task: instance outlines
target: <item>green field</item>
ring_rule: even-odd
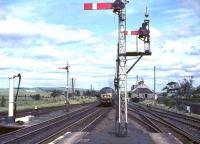
[[[17,110],[30,109],[34,109],[35,106],[39,107],[37,108],[45,107],[49,107],[60,106],[64,105],[64,98],[60,99],[55,99],[51,98],[53,99],[44,100],[40,100],[24,101],[25,100],[21,101],[17,101]],[[96,101],[96,97],[81,96],[77,96],[73,98],[69,98],[69,103],[71,104],[75,104],[88,103]],[[0,107],[0,112],[5,111],[9,110],[8,109],[8,102],[6,99],[6,106],[4,107]]]
[[[17,102],[17,110],[30,109],[34,109],[35,106],[39,107],[37,108],[45,107],[49,107],[60,106],[64,105],[64,99],[65,101],[64,95],[60,95],[55,97],[51,97],[51,90],[45,90],[38,88],[35,88],[31,89],[20,89],[19,94],[19,96]],[[75,96],[69,98],[69,103],[71,104],[75,104],[88,103],[96,101],[96,97],[86,96]],[[4,111],[8,111],[8,89],[0,89],[0,112]],[[32,96],[37,95],[37,94],[40,95],[40,99],[38,100],[32,98]]]

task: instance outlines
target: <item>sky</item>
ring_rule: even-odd
[[[8,78],[14,74],[22,73],[21,87],[63,87],[66,83],[66,71],[58,69],[60,67],[65,66],[68,60],[70,67],[70,78],[75,78],[75,87],[84,88],[90,88],[92,84],[93,89],[99,89],[106,86],[113,86],[113,81],[116,69],[117,41],[117,31],[118,21],[117,16],[112,13],[112,10],[98,11],[83,11],[83,2],[112,2],[112,0],[98,1],[100,0],[56,0],[0,0],[0,87],[5,88],[9,87],[9,82]],[[128,90],[136,81],[137,74],[139,79],[143,79],[148,86],[153,90],[153,67],[156,66],[156,91],[160,91],[169,81],[180,81],[184,78],[194,76],[194,86],[200,85],[200,0],[130,0],[127,6],[127,30],[137,30],[141,25],[144,19],[144,14],[146,6],[148,7],[150,18],[151,50],[153,55],[143,57],[132,70],[128,75]],[[127,36],[127,51],[135,51],[136,49],[134,36]],[[127,69],[133,64],[137,58],[128,56]],[[143,43],[139,42],[140,51],[143,51]],[[17,78],[14,83],[17,85]]]

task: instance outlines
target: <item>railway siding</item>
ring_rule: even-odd
[[[34,141],[34,139],[36,139],[40,138],[46,134],[48,133],[49,134],[56,131],[60,128],[64,127],[63,124],[69,124],[70,120],[78,120],[84,114],[86,115],[93,111],[94,111],[98,108],[96,108],[97,104],[93,104],[91,105],[78,111],[72,112],[62,116],[58,117],[52,119],[41,123],[30,127],[25,128],[6,134],[0,136],[1,142],[2,143],[11,143],[9,142],[15,143],[16,141],[20,141],[23,143],[27,143],[27,141],[25,140],[32,140],[28,142],[28,143]],[[46,131],[46,133],[43,132]],[[40,134],[42,135],[37,135]]]
[[[161,131],[176,133],[180,136],[183,137],[179,139],[183,139],[187,138],[188,141],[195,143],[200,143],[200,137],[199,124],[198,126],[199,119],[194,118],[192,117],[188,117],[185,115],[177,114],[177,115],[173,112],[172,114],[172,112],[157,110],[153,108],[147,107],[141,106],[143,105],[133,104],[135,105],[130,105],[130,109],[134,109],[137,114],[144,118],[145,117],[146,122],[147,122],[156,128],[155,123],[159,123],[166,126],[164,127],[162,127]],[[166,127],[170,127],[168,128],[164,128]]]

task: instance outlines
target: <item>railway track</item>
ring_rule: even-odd
[[[135,110],[131,109],[130,108],[128,113],[129,117],[135,119],[136,121],[142,125],[144,125],[146,128],[147,129],[151,132],[156,133],[163,132],[154,122],[144,115],[143,115],[139,112]]]
[[[159,110],[151,109],[148,107],[137,105],[133,104],[135,105],[129,105],[129,111],[136,113],[147,123],[156,129],[159,125],[160,132],[165,132],[172,133],[182,140],[184,142],[185,142],[187,138],[187,142],[198,143],[200,143],[200,132],[198,122],[199,119],[192,118],[185,115],[179,115],[177,116],[169,112],[165,111],[163,112]]]
[[[61,135],[65,134],[67,132],[65,131],[75,132],[79,131],[80,132],[91,132],[102,119],[110,112],[111,108],[105,108],[107,109],[103,108],[103,110],[101,107],[101,110],[96,111],[93,113],[75,122],[54,134],[38,142],[38,143],[43,144],[47,144],[51,142],[57,138]]]
[[[200,124],[200,119],[192,117],[190,117],[186,115],[174,113],[175,112],[165,111],[157,110],[153,108],[153,109],[149,107],[139,106],[142,107],[145,109],[151,109],[151,112],[153,112],[166,119],[169,119],[171,121],[175,121],[182,124],[187,125],[190,127],[193,127],[191,128],[198,130],[196,131],[200,131],[200,127],[199,122]]]
[[[185,123],[190,123],[188,124],[193,123],[197,123],[195,124],[194,124],[196,128],[197,126],[200,130],[199,122],[200,124],[200,119],[198,118],[187,115],[174,112],[160,109],[152,107],[147,106],[143,106],[144,108],[147,107],[145,108],[150,108],[161,115],[166,115],[167,113],[167,115],[172,117],[176,117],[176,121],[177,120],[179,119],[184,120]]]
[[[27,128],[23,128],[19,130],[3,135],[0,136],[1,141],[0,142],[1,144],[12,143],[20,143],[25,144],[30,143],[28,144],[42,143],[48,140],[48,139],[52,139],[56,137],[59,134],[63,133],[67,131],[76,131],[91,129],[92,124],[102,117],[108,110],[96,107],[96,104],[95,104],[88,106],[78,111],[72,112],[60,117],[55,118],[36,125]],[[89,126],[86,125],[89,123]]]
[[[144,108],[147,109],[151,109],[151,112],[153,112],[164,118],[169,120],[173,122],[174,122],[174,121],[182,124],[185,125],[190,126],[188,127],[196,130],[200,132],[200,127],[199,122],[200,124],[200,119],[194,117],[190,117],[186,115],[173,112],[169,111],[163,111],[155,109],[150,107],[141,106],[139,106]]]

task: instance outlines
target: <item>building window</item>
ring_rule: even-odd
[[[148,96],[148,94],[145,94],[145,98],[149,97]]]

